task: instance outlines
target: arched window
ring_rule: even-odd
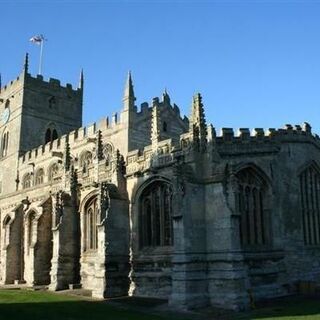
[[[58,137],[58,135],[56,129],[53,129],[52,134],[52,141],[56,140]]]
[[[29,173],[24,176],[22,184],[23,184],[23,189],[26,189],[31,187],[32,185],[32,175]]]
[[[54,124],[50,124],[45,133],[45,144],[49,142],[51,142],[57,139],[58,137],[58,133],[56,129]]]
[[[9,240],[10,234],[10,228],[11,218],[8,214],[3,221],[4,235],[4,244],[7,245],[10,243],[10,238]]]
[[[8,152],[9,138],[9,132],[7,131],[5,131],[2,136],[1,143],[1,155],[2,157],[7,156]]]
[[[107,143],[104,147],[103,149],[103,153],[106,161],[106,166],[110,166],[112,158],[113,150],[113,148],[111,144]]]
[[[98,208],[98,201],[97,197],[95,197],[88,201],[84,208],[84,226],[85,244],[84,251],[91,250],[96,250],[98,246],[97,222]]]
[[[28,216],[28,225],[27,223],[28,229],[28,237],[27,241],[28,245],[28,252],[29,254],[29,250],[33,243],[33,239],[35,231],[35,222],[36,214],[33,210]]]
[[[167,132],[168,129],[167,122],[164,121],[163,124],[163,132]]]
[[[173,244],[172,221],[172,191],[171,187],[168,183],[161,181],[156,181],[147,186],[146,188],[142,193],[139,202],[139,214],[140,212],[139,222],[140,248],[147,247],[169,246]]]
[[[80,162],[80,166],[82,167],[82,172],[84,173],[88,173],[88,168],[92,165],[93,161],[93,157],[91,152],[87,151],[86,151],[82,154]]]
[[[44,171],[41,167],[40,169],[38,169],[36,173],[35,184],[38,185],[42,184],[44,181]]]
[[[51,130],[49,127],[46,131],[45,136],[45,143],[47,143],[51,141]]]
[[[313,165],[311,165],[301,173],[299,177],[300,181],[300,187],[302,215],[302,223],[303,227],[304,243],[307,245],[316,245],[320,244],[320,230],[319,226],[320,220],[320,174],[317,168]]]
[[[269,227],[268,218],[269,214],[268,209],[268,203],[267,195],[268,187],[266,182],[253,168],[246,168],[237,173],[238,185],[238,206],[240,213],[240,239],[242,245],[247,246],[265,245],[269,243]]]
[[[49,181],[53,181],[58,177],[60,177],[60,167],[58,163],[54,163],[49,169],[48,173],[48,177]]]
[[[55,107],[56,103],[56,100],[54,96],[51,96],[48,100],[48,105],[51,110],[53,107]]]

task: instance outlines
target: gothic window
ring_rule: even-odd
[[[86,152],[82,154],[80,162],[80,166],[82,167],[82,172],[84,173],[88,173],[88,170],[91,165],[93,160],[92,153],[88,151],[86,151]]]
[[[168,129],[167,122],[164,121],[163,124],[163,132],[167,132]]]
[[[312,165],[306,169],[301,173],[299,177],[300,181],[300,194],[302,213],[302,221],[304,240],[305,245],[316,245],[320,244],[320,229],[319,225],[320,221],[320,174],[316,167]]]
[[[33,210],[28,216],[28,220],[27,224],[28,230],[28,236],[27,240],[28,246],[28,252],[29,254],[29,250],[33,243],[33,239],[35,228],[35,220],[36,214]]]
[[[58,137],[58,135],[56,129],[53,129],[52,134],[52,141],[56,140]]]
[[[41,169],[38,169],[36,173],[35,184],[38,185],[42,184],[44,181],[44,171],[41,167]]]
[[[84,208],[84,234],[85,238],[84,245],[84,251],[91,250],[96,250],[98,246],[97,224],[98,206],[98,199],[99,198],[95,197],[88,201]]]
[[[49,181],[53,181],[58,177],[60,176],[60,168],[58,164],[59,163],[55,163],[49,168],[48,177]]]
[[[23,184],[23,189],[26,189],[31,187],[32,185],[32,175],[29,173],[24,176],[22,184]]]
[[[51,141],[51,130],[49,127],[46,131],[45,138],[45,143],[47,143]]]
[[[112,158],[113,150],[113,149],[112,145],[108,143],[108,144],[105,145],[103,149],[103,153],[106,161],[106,166],[110,166]]]
[[[49,98],[48,101],[48,105],[51,110],[55,105],[56,103],[56,100],[54,96],[53,96]]]
[[[57,139],[58,137],[58,133],[56,129],[54,124],[50,124],[50,125],[47,129],[45,133],[45,144],[49,142],[51,142]]]
[[[7,156],[8,151],[9,139],[9,132],[7,131],[2,135],[1,144],[1,156],[3,157]]]
[[[3,222],[4,234],[4,241],[5,245],[8,245],[10,241],[9,237],[10,235],[10,228],[11,218],[10,216],[6,216],[6,217]]]
[[[268,187],[265,180],[251,168],[246,168],[237,173],[238,183],[238,206],[240,213],[240,239],[243,246],[267,245],[269,241],[269,226],[268,219],[267,196]]]
[[[172,223],[172,192],[171,187],[168,183],[157,181],[151,184],[142,192],[139,203],[140,208],[139,227],[139,231],[140,247],[150,247],[169,246],[173,244]]]

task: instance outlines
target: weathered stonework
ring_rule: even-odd
[[[58,80],[50,79],[47,83],[41,76],[33,77],[28,73],[27,57],[20,77],[0,89],[0,207],[1,213],[0,280],[1,284],[10,284],[16,281],[30,285],[47,285],[50,290],[60,290],[75,285],[91,290],[94,297],[101,298],[129,295],[164,298],[177,308],[200,307],[211,305],[235,309],[247,308],[253,300],[282,296],[296,292],[301,281],[320,283],[320,138],[312,134],[310,125],[295,126],[287,125],[282,129],[271,129],[267,132],[258,128],[251,132],[243,127],[236,136],[231,128],[222,128],[222,134],[218,135],[212,125],[206,124],[203,102],[200,93],[193,97],[190,118],[181,118],[179,108],[171,102],[168,93],[164,93],[162,99],[153,98],[151,106],[144,102],[139,111],[136,105],[131,75],[127,79],[123,101],[123,108],[120,114],[81,128],[82,116],[83,73],[77,90],[68,84],[63,88]]]

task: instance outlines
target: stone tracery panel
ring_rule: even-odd
[[[264,178],[260,175],[252,168],[248,166],[248,168],[243,169],[237,173],[238,191],[238,206],[240,214],[240,241],[243,246],[255,246],[266,245],[270,242],[269,231],[269,216],[268,185]]]
[[[300,197],[302,213],[302,219],[303,233],[304,241],[305,245],[316,245],[320,244],[320,174],[318,170],[314,165],[311,165],[303,171],[299,176],[300,188]]]
[[[89,200],[88,201],[84,207],[84,251],[92,250],[96,250],[98,246],[97,222],[98,215],[99,213],[98,202],[98,198],[99,197],[95,196]]]
[[[169,246],[173,244],[172,217],[172,188],[170,184],[162,181],[155,181],[146,187],[141,194],[139,201],[139,230],[140,248],[147,247]]]

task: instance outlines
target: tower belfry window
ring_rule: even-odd
[[[53,96],[49,98],[48,103],[50,109],[51,109],[55,106],[56,102],[55,96],[54,98]]]
[[[51,141],[51,130],[52,129],[48,128],[45,135],[45,143],[47,143]]]
[[[49,142],[51,142],[57,139],[58,139],[58,133],[54,126],[55,125],[52,125],[48,128],[47,129],[45,135],[45,144]]]

